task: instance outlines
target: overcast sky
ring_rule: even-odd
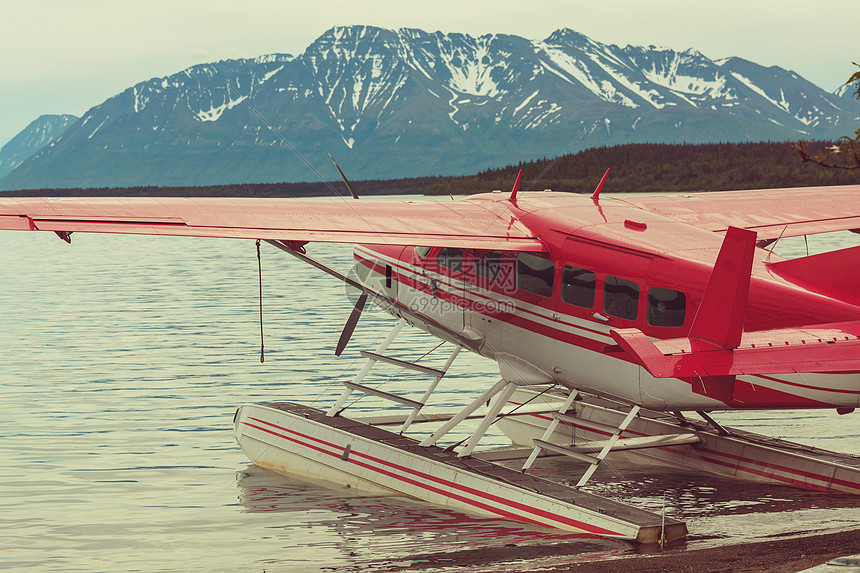
[[[851,60],[860,62],[857,28],[860,17],[860,0],[719,0],[614,0],[607,2],[568,0],[439,0],[415,2],[408,0],[147,0],[139,3],[123,0],[5,0],[0,16],[0,147],[40,115],[47,113],[82,115],[86,110],[142,80],[169,75],[196,64],[276,52],[298,54],[326,30],[334,26],[362,24],[389,28],[412,27],[427,31],[458,32],[471,34],[504,33],[542,40],[558,28],[569,27],[602,43],[665,46],[679,51],[693,47],[712,59],[737,55],[765,66],[776,65],[796,72],[829,92],[834,90],[854,72]]]

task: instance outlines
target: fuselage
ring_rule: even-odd
[[[504,378],[521,383],[555,382],[565,386],[623,399],[654,409],[805,408],[852,408],[860,405],[860,374],[795,374],[739,376],[731,397],[715,396],[694,379],[654,378],[616,345],[609,331],[635,327],[654,339],[686,337],[707,286],[723,236],[636,208],[618,199],[603,199],[598,203],[585,196],[548,192],[523,195],[514,207],[511,225],[523,225],[543,241],[545,253],[420,246],[358,246],[355,251],[356,272],[365,285],[391,299],[390,311],[439,336],[468,344],[471,349],[498,362]],[[746,309],[744,331],[762,331],[860,319],[858,301],[794,284],[772,272],[764,261],[768,253],[757,248]],[[472,201],[501,201],[507,199],[496,194],[475,197]]]

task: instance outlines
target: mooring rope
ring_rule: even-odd
[[[261,240],[257,238],[256,243],[256,248],[258,263],[259,302],[259,312],[260,334],[260,362],[263,363],[265,358],[264,351],[264,338],[263,315],[263,300],[262,279],[261,256],[261,248],[260,250]]]

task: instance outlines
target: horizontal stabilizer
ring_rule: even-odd
[[[860,266],[860,246],[853,247],[794,259],[775,262],[768,265],[768,269],[774,273],[788,280],[811,290],[839,298],[849,298],[856,302],[860,299],[860,282],[857,271]]]
[[[693,377],[791,373],[796,372],[843,373],[860,371],[860,320],[806,327],[744,333],[738,347],[732,350],[717,348],[690,338],[652,340],[637,329],[612,330],[611,334],[617,343],[653,375],[658,378],[676,377],[681,378]]]

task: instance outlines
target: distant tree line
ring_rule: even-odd
[[[680,144],[633,144],[595,148],[553,159],[546,158],[495,169],[489,169],[474,175],[454,177],[426,177],[392,180],[368,180],[351,182],[359,196],[404,194],[453,195],[471,194],[496,190],[510,191],[520,168],[523,172],[520,190],[549,190],[591,193],[607,168],[612,168],[603,192],[627,193],[682,192],[855,184],[860,184],[860,170],[822,169],[813,163],[801,161],[793,148],[785,142],[754,143]],[[343,181],[336,182],[243,184],[191,187],[149,187],[70,189],[42,189],[4,192],[5,196],[139,196],[274,197],[349,196]],[[828,149],[834,142],[807,142],[809,150]]]
[[[240,183],[221,185],[177,187],[144,186],[134,187],[66,188],[20,190],[0,192],[3,196],[41,196],[160,197],[176,196],[193,197],[255,197],[262,198],[293,197],[350,196],[343,180],[328,182],[270,183]],[[351,182],[359,196],[403,194],[421,194],[443,177],[421,177],[395,180],[368,180]]]
[[[585,193],[593,192],[607,168],[612,169],[602,191],[621,193],[685,192],[853,184],[860,184],[860,172],[821,169],[815,165],[800,161],[795,150],[783,141],[752,143],[680,144],[629,144],[591,149],[572,155],[526,162],[498,169],[489,169],[472,176],[448,178],[432,183],[426,192],[431,195],[466,194],[494,190],[511,191],[519,169],[523,170],[520,190],[552,190]],[[810,142],[810,148],[825,148],[833,142]]]

